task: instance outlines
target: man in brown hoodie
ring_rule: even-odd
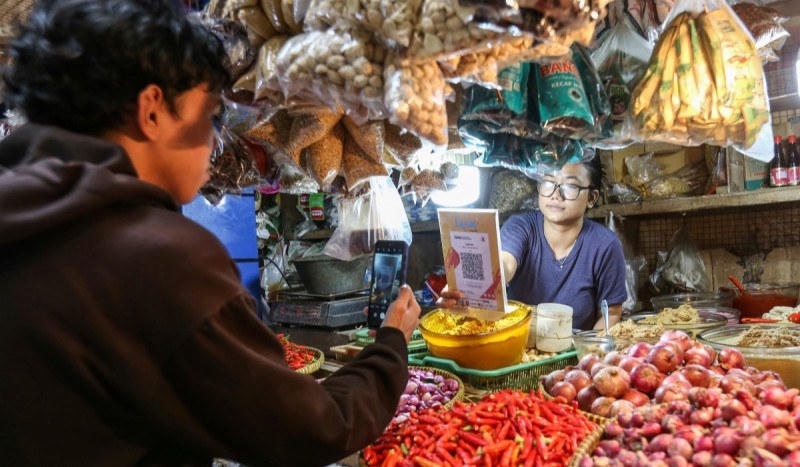
[[[349,455],[374,440],[390,421],[407,380],[407,343],[418,321],[419,308],[407,286],[392,305],[374,343],[363,350],[358,358],[318,385],[312,377],[288,370],[278,338],[256,318],[254,301],[241,284],[237,268],[219,241],[208,231],[180,214],[179,205],[191,200],[208,177],[209,157],[214,140],[213,119],[220,106],[219,90],[229,81],[219,40],[162,0],[39,0],[36,12],[8,49],[14,64],[4,74],[7,101],[25,114],[30,122],[0,142],[0,454],[2,464],[20,466],[125,466],[208,465],[215,456],[253,465],[323,465]]]

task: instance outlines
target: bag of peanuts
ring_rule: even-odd
[[[305,15],[304,23],[306,31],[324,31],[337,24],[347,22],[348,20],[347,0],[310,0]]]
[[[437,63],[431,59],[426,61],[414,61],[395,55],[387,59],[384,79],[386,83],[384,101],[389,114],[389,121],[413,132],[422,138],[438,145],[445,145],[448,141],[448,128],[445,95],[447,87],[444,77]]]
[[[385,57],[385,49],[368,34],[351,28],[340,29],[330,29],[324,32],[315,31],[295,36],[288,40],[281,49],[276,61],[280,83],[286,97],[299,96],[307,100],[329,105],[335,103],[342,106],[343,110],[357,123],[362,123],[370,119],[382,118],[384,113],[383,98],[383,65]]]

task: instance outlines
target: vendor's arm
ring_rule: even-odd
[[[463,293],[456,291],[450,292],[447,285],[441,291],[440,296],[436,302],[436,307],[441,308],[449,308],[457,304],[457,301],[463,297]],[[518,263],[515,257],[511,254],[505,251],[501,251],[502,266],[504,270],[506,284],[510,282],[516,271]]]
[[[610,327],[616,324],[621,320],[622,310],[622,306],[620,303],[619,305],[608,306],[609,320],[609,327]],[[604,329],[604,323],[601,309],[597,309],[597,320],[593,328],[593,329],[597,330]]]

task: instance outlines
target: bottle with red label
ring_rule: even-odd
[[[787,163],[781,145],[782,140],[780,136],[774,136],[774,155],[769,164],[769,169],[770,187],[780,187],[788,185],[788,176]]]
[[[787,164],[787,171],[788,185],[796,185],[800,184],[800,154],[798,154],[798,150],[796,142],[796,135],[790,135],[787,140],[787,150],[786,154]]]

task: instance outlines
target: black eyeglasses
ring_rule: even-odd
[[[573,184],[557,184],[551,181],[543,180],[538,183],[539,195],[546,197],[551,197],[555,192],[557,187],[561,196],[564,200],[574,200],[578,198],[582,190],[587,190],[591,189],[591,186],[585,187]]]

